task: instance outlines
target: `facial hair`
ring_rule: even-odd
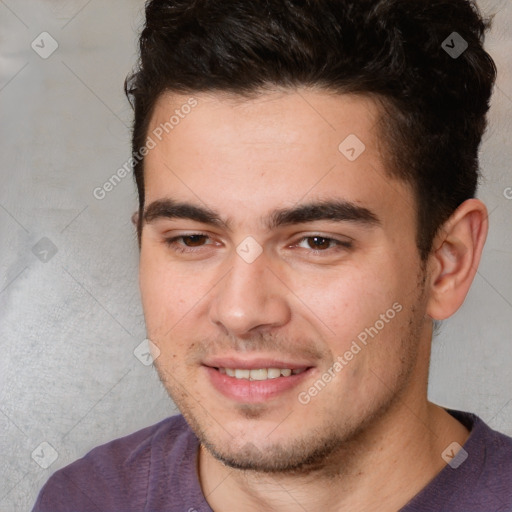
[[[250,442],[242,446],[222,445],[211,436],[206,420],[221,423],[211,416],[205,406],[197,401],[158,360],[154,362],[161,381],[204,448],[216,459],[229,467],[240,470],[265,474],[282,473],[293,475],[308,475],[319,471],[333,477],[349,471],[348,465],[339,464],[340,458],[348,461],[362,447],[365,433],[396,406],[408,385],[417,360],[419,340],[424,321],[425,275],[421,272],[418,276],[416,301],[409,308],[408,318],[403,320],[404,328],[401,335],[398,351],[402,363],[392,382],[388,383],[384,397],[375,398],[367,404],[363,419],[344,417],[342,422],[332,420],[333,415],[327,410],[320,412],[326,419],[321,427],[305,432],[293,432],[288,442],[267,444],[263,451]],[[281,338],[277,340],[265,335],[260,341],[234,340],[238,352],[261,351],[270,347],[277,352],[288,353],[290,345]],[[214,342],[206,341],[187,355],[187,363],[192,365],[214,346],[218,353],[222,353],[221,345],[233,350],[233,342],[226,338]],[[238,404],[236,408],[242,417],[255,420],[266,413],[265,404]],[[307,355],[325,361],[326,351],[319,345],[304,343],[300,355]]]

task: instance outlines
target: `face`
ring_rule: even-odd
[[[148,337],[158,349],[155,366],[170,395],[208,451],[231,467],[269,471],[295,470],[319,462],[391,411],[398,397],[420,392],[411,376],[424,375],[427,361],[417,356],[427,339],[423,275],[416,245],[415,205],[410,187],[387,176],[377,128],[378,112],[376,104],[367,98],[304,90],[266,93],[252,100],[216,95],[197,94],[193,97],[165,94],[157,102],[148,134],[154,133],[178,111],[180,117],[148,153],[145,160],[145,209],[140,258],[140,284]]]

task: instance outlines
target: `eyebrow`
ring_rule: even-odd
[[[289,208],[276,209],[265,218],[265,225],[269,231],[279,227],[324,220],[339,222],[352,222],[368,227],[381,225],[381,221],[375,213],[366,208],[344,200],[324,200],[302,204]],[[146,223],[151,223],[162,218],[171,219],[179,218],[192,220],[204,224],[231,231],[231,222],[223,219],[218,213],[207,207],[200,206],[167,198],[154,201],[144,211],[143,218]]]

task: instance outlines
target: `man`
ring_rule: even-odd
[[[426,399],[433,323],[449,317],[462,305],[475,275],[488,230],[487,207],[474,197],[478,175],[478,151],[495,76],[495,64],[482,47],[486,24],[470,0],[275,0],[259,1],[153,0],[146,4],[146,24],[140,39],[141,65],[124,86],[134,103],[133,161],[140,202],[136,222],[140,249],[140,286],[149,342],[160,379],[183,415],[179,415],[100,447],[53,475],[39,495],[34,511],[398,511],[494,512],[512,510],[512,439],[495,431],[473,414],[441,408]]]

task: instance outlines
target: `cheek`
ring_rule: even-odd
[[[340,270],[334,279],[315,281],[322,286],[322,292],[316,291],[314,295],[309,294],[307,304],[316,316],[311,318],[311,322],[319,328],[335,362],[341,356],[344,367],[342,380],[347,382],[366,381],[368,372],[367,367],[380,368],[390,363],[390,358],[399,363],[397,355],[401,349],[402,329],[407,323],[404,295],[399,274],[377,264],[358,269],[354,267]],[[303,294],[314,289],[307,282],[303,282]]]
[[[139,284],[146,325],[149,333],[165,333],[185,315],[187,311],[188,297],[189,291],[194,286],[187,286],[185,281],[176,270],[172,270],[171,266],[165,262],[159,253],[146,248],[141,250],[139,269]]]
[[[160,361],[165,361],[165,365],[172,365],[176,362],[174,358],[183,358],[185,352],[193,352],[195,344],[190,342],[195,337],[199,336],[207,314],[208,298],[215,280],[210,272],[198,270],[194,265],[188,268],[169,261],[164,251],[159,248],[153,248],[148,244],[141,251],[139,266],[139,283],[146,329],[148,338],[158,346],[163,357]]]
[[[368,267],[362,268],[341,268],[334,274],[321,279],[317,276],[312,280],[302,280],[300,296],[307,297],[307,304],[332,331],[337,334],[348,333],[354,334],[358,330],[364,329],[369,322],[373,323],[397,300],[398,284],[393,278],[389,270],[386,272],[381,268]]]
[[[139,268],[139,285],[146,324],[152,325],[153,319],[157,315],[164,298],[160,296],[165,293],[165,288],[158,285],[158,266],[155,261],[150,255],[146,249],[142,249],[140,257]]]

